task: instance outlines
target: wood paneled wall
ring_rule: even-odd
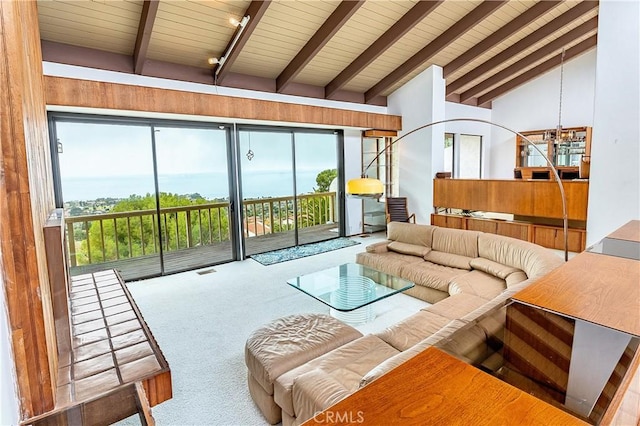
[[[355,127],[386,130],[401,130],[401,120],[400,116],[297,104],[190,92],[174,90],[59,77],[45,76],[46,104],[54,105],[148,112],[184,114],[237,119],[250,119],[280,122],[329,125],[339,127]]]
[[[43,225],[54,204],[47,125],[37,11],[35,2],[0,1],[0,109],[2,113],[0,123],[0,259],[2,294],[6,299],[22,420],[54,408],[55,374],[57,363],[50,295],[43,238]]]

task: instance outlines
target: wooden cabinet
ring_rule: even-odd
[[[526,223],[516,222],[494,219],[482,219],[470,217],[466,219],[466,229],[506,236],[526,241],[529,241],[529,232],[530,224]]]
[[[564,235],[562,227],[558,227],[533,225],[533,235],[532,242],[541,246],[560,250],[564,250]],[[585,248],[586,231],[574,229],[568,229],[568,250],[574,252],[582,252]]]
[[[562,226],[537,225],[532,223],[516,221],[509,221],[498,219],[481,218],[456,215],[436,214],[431,214],[431,225],[449,228],[470,230],[501,235],[534,243],[547,248],[560,250],[564,250],[564,234]],[[568,250],[572,252],[580,252],[584,251],[586,243],[586,231],[579,229],[570,229],[568,231]]]
[[[466,218],[460,216],[446,215],[438,215],[432,214],[431,219],[431,224],[437,226],[448,228],[459,229],[466,229]]]
[[[431,220],[433,225],[450,228],[465,229],[497,234],[532,242],[553,249],[564,250],[564,242],[562,221],[563,215],[563,205],[558,182],[548,181],[469,179],[434,179],[434,209],[439,212],[443,209],[479,212],[480,215],[469,216],[445,214],[433,214]],[[582,252],[585,248],[587,211],[589,187],[589,181],[563,181],[562,185],[566,196],[567,215],[569,228],[568,249],[573,252]],[[481,217],[484,211],[489,218],[497,213],[510,215],[511,220],[494,219]]]

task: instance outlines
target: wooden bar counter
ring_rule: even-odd
[[[504,180],[482,179],[434,179],[434,206],[440,207],[503,213],[533,217],[562,219],[562,201],[557,181],[545,180]],[[567,214],[569,220],[586,221],[587,217],[588,191],[588,181],[562,181],[567,201]]]

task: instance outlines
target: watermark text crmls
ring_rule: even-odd
[[[313,417],[314,421],[318,423],[322,423],[331,424],[335,423],[346,424],[359,424],[364,423],[365,419],[363,411],[336,411],[328,410],[326,411],[316,412]]]

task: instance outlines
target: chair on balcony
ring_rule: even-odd
[[[415,223],[415,214],[411,214],[409,215],[407,207],[407,197],[387,197],[385,211],[386,209],[386,217],[387,223],[392,222],[411,222]]]

